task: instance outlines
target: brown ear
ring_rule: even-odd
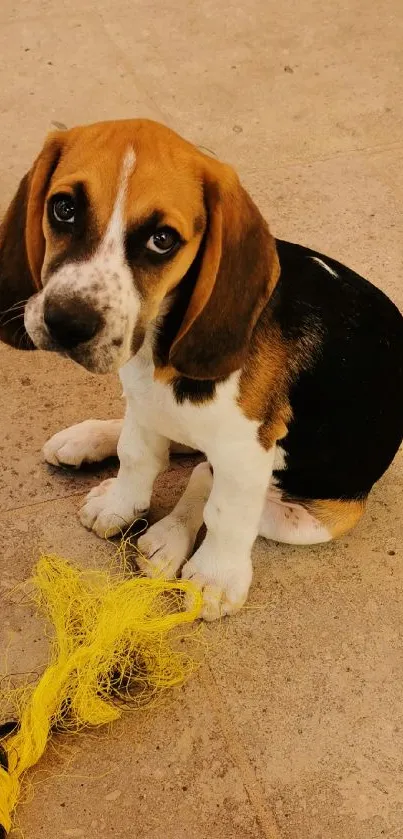
[[[45,251],[45,242],[42,227],[45,200],[50,179],[59,159],[61,146],[58,134],[50,136],[29,173],[24,177],[0,227],[0,340],[23,349],[32,349],[33,346],[24,329],[23,311],[26,300],[41,288],[41,272]]]
[[[172,344],[169,357],[170,363],[178,372],[190,378],[203,379],[217,379],[224,378],[240,367],[244,361],[252,331],[278,279],[279,265],[274,240],[262,216],[230,167],[210,160],[204,188],[207,217],[207,228],[202,247],[204,252],[195,260],[201,265],[193,292],[179,331]]]

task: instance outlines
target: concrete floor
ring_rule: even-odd
[[[32,796],[19,809],[19,821],[27,839],[110,836],[149,839],[374,839],[403,837],[403,796],[402,513],[403,460],[400,454],[373,493],[368,512],[356,531],[337,544],[314,548],[290,548],[260,541],[255,548],[255,577],[248,608],[220,627],[205,628],[212,646],[205,666],[186,687],[169,695],[157,710],[135,715],[107,730],[58,744],[42,761]],[[402,308],[403,179],[402,106],[403,18],[398,0],[373,3],[309,0],[189,3],[148,0],[70,0],[68,7],[54,0],[3,0],[0,5],[1,139],[0,174],[2,210],[34,157],[52,120],[73,124],[107,118],[147,115],[160,119],[235,165],[277,234],[321,250],[347,263],[385,289]],[[15,673],[33,671],[47,659],[42,625],[13,593],[14,584],[28,576],[40,549],[52,549],[88,564],[102,561],[113,550],[82,529],[75,514],[82,495],[97,479],[97,475],[62,473],[44,466],[40,447],[53,431],[84,418],[120,416],[122,408],[117,381],[92,377],[70,363],[40,353],[27,355],[0,347],[1,435],[0,521],[3,547],[1,557],[1,644]],[[182,460],[157,485],[155,515],[170,509],[191,468]]]

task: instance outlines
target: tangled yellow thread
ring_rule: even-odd
[[[0,743],[3,759],[0,768],[0,836],[11,829],[13,811],[18,800],[21,781],[26,771],[40,760],[52,730],[76,731],[85,726],[98,726],[120,718],[123,706],[137,707],[151,701],[159,691],[182,683],[194,669],[195,661],[179,646],[177,634],[171,631],[194,621],[200,614],[203,599],[200,593],[189,581],[167,581],[133,576],[127,578],[124,567],[113,571],[90,571],[79,569],[58,556],[41,556],[33,577],[37,602],[52,624],[54,632],[50,663],[36,685],[22,693],[19,730]],[[187,609],[183,610],[183,595],[187,595]]]

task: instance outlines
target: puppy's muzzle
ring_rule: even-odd
[[[51,338],[55,344],[65,350],[70,350],[93,339],[104,325],[102,316],[92,306],[81,299],[72,297],[67,300],[58,300],[52,297],[45,301],[44,308],[44,322]]]

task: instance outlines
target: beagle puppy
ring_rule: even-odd
[[[0,239],[0,336],[8,344],[61,352],[96,374],[119,370],[127,404],[124,422],[88,421],[58,434],[44,447],[48,462],[77,465],[118,453],[121,465],[117,477],[91,490],[80,513],[82,523],[101,537],[121,531],[149,509],[154,480],[168,464],[170,440],[204,453],[207,461],[196,466],[184,495],[170,515],[153,526],[140,540],[140,565],[147,574],[181,575],[196,582],[204,592],[204,618],[211,619],[234,612],[245,603],[252,578],[251,550],[258,534],[273,540],[301,545],[325,542],[345,533],[361,519],[369,492],[391,463],[403,437],[403,318],[393,303],[379,290],[345,266],[305,247],[274,239],[264,219],[230,167],[209,157],[166,127],[146,120],[105,122],[51,134],[28,174],[24,177],[2,225]],[[204,540],[193,556],[194,543],[203,520],[207,528]]]

